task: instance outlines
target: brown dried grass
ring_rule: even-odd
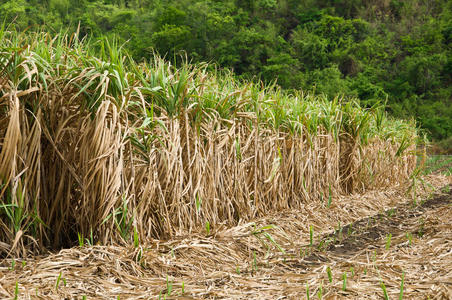
[[[380,280],[384,282],[390,298],[398,297],[402,271],[406,273],[405,280],[404,299],[449,299],[452,294],[450,283],[452,278],[451,227],[451,194],[434,195],[421,206],[413,207],[411,198],[407,198],[404,187],[333,198],[334,205],[328,209],[321,204],[313,202],[298,210],[285,210],[266,217],[252,220],[257,228],[274,223],[278,227],[265,229],[284,250],[285,255],[270,243],[263,243],[253,235],[254,226],[250,223],[243,223],[233,227],[218,228],[208,236],[204,233],[195,233],[166,240],[150,240],[138,248],[128,247],[100,246],[66,249],[54,254],[26,260],[25,267],[17,260],[15,269],[10,271],[11,259],[3,261],[0,271],[0,296],[12,298],[17,280],[20,299],[79,298],[86,294],[89,299],[112,299],[119,295],[121,299],[141,299],[158,298],[159,293],[166,293],[169,281],[174,292],[166,299],[302,299],[306,297],[306,282],[310,285],[311,299],[315,298],[322,282],[324,299],[380,299],[384,296],[380,286]],[[325,251],[313,250],[311,255],[301,256],[298,250],[309,248],[309,224],[314,226],[314,245],[318,244],[320,238],[329,236],[340,221],[344,225],[354,223],[356,231],[365,230],[352,235],[357,239],[355,245],[343,251],[339,249],[348,239],[338,239],[334,247]],[[443,176],[432,176],[426,180],[436,187],[444,186],[450,179]],[[409,245],[404,232],[416,233],[420,229],[421,219],[424,232],[422,237],[413,236],[413,245]],[[391,247],[386,251],[384,235],[393,232]],[[342,272],[348,272],[347,291],[342,291]],[[380,237],[365,239],[371,229],[380,230]],[[419,190],[420,198],[426,199],[432,195],[432,190]],[[397,211],[389,218],[384,210],[395,206]],[[327,265],[332,269],[333,281],[329,283],[326,271]],[[370,229],[362,225],[368,222],[367,216],[372,216]],[[58,289],[56,282],[60,272],[66,283],[61,279]],[[253,252],[257,258],[257,270],[253,262]],[[354,275],[351,274],[350,267],[354,267]],[[184,284],[184,294],[180,294]]]

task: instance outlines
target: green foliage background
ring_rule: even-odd
[[[104,36],[109,38],[118,37],[134,58],[138,60],[148,60],[155,51],[173,60],[180,59],[179,53],[184,50],[193,62],[205,61],[214,62],[223,67],[233,69],[240,78],[259,78],[267,82],[276,80],[283,88],[310,90],[330,96],[338,94],[358,97],[364,105],[371,105],[378,101],[387,101],[389,112],[397,117],[406,118],[415,117],[435,141],[452,137],[452,2],[445,0],[306,0],[106,0],[1,0],[0,5],[0,18],[20,30],[35,30],[44,28],[49,31],[76,30],[79,24],[81,35],[96,38]]]

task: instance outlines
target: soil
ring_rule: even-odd
[[[391,236],[391,240],[403,238],[408,234],[419,237],[436,233],[437,228],[434,226],[426,226],[424,218],[441,210],[450,210],[452,205],[452,184],[443,188],[447,193],[438,194],[431,196],[431,199],[424,200],[418,205],[413,202],[407,202],[372,216],[366,217],[352,223],[346,224],[336,230],[332,233],[324,235],[320,238],[320,242],[316,243],[311,247],[306,247],[306,251],[311,254],[305,256],[302,263],[298,262],[295,267],[308,268],[336,260],[341,260],[354,257],[365,249],[380,249],[382,243],[386,243],[389,235]]]

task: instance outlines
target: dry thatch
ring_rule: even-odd
[[[12,269],[12,259],[3,261],[0,270],[0,297],[14,298],[16,283],[19,299],[81,298],[85,295],[90,299],[155,299],[166,294],[166,299],[305,299],[307,283],[312,299],[316,298],[321,286],[323,299],[382,299],[384,293],[380,283],[383,282],[390,299],[397,298],[400,292],[401,277],[404,272],[404,299],[449,299],[452,295],[452,242],[450,238],[452,225],[452,194],[449,187],[445,193],[432,194],[431,189],[419,191],[419,200],[424,199],[418,206],[413,206],[413,199],[406,196],[405,189],[389,189],[333,198],[330,208],[320,203],[313,202],[298,210],[288,210],[233,227],[218,228],[209,234],[196,233],[167,240],[151,240],[138,247],[90,246],[67,249],[54,254],[16,262]],[[450,178],[435,176],[426,180],[437,187],[450,183]],[[314,227],[313,242],[310,247],[309,225]],[[344,271],[347,275],[346,289],[342,291]],[[391,243],[388,247],[387,236],[392,233]],[[331,284],[327,272],[328,266],[331,271]],[[330,244],[326,247],[322,242],[330,240]]]

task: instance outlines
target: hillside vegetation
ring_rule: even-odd
[[[137,63],[115,46],[106,41],[95,43],[100,55],[96,56],[92,46],[80,40],[78,34],[53,36],[45,33],[24,34],[3,30],[0,34],[0,175],[1,180],[0,225],[0,250],[4,253],[21,253],[53,247],[70,246],[86,239],[103,244],[133,242],[153,237],[164,238],[205,227],[209,229],[224,224],[232,224],[282,209],[301,207],[311,200],[326,201],[333,196],[393,185],[409,178],[416,164],[415,143],[418,135],[415,124],[387,118],[382,106],[364,109],[353,99],[335,98],[330,101],[324,97],[295,91],[290,94],[274,85],[238,81],[228,72],[208,72],[209,66],[182,63],[179,69],[155,56],[149,63]]]
[[[231,68],[241,78],[260,78],[267,84],[275,81],[285,89],[304,90],[334,98],[338,94],[358,97],[364,107],[371,107],[378,101],[388,101],[387,110],[394,116],[407,119],[414,117],[434,140],[450,139],[442,144],[445,148],[450,147],[452,132],[452,54],[451,50],[452,32],[452,2],[444,0],[425,1],[419,0],[352,1],[346,0],[310,0],[306,1],[276,0],[100,0],[5,0],[0,2],[0,17],[8,23],[13,22],[19,30],[40,30],[40,26],[44,26],[44,30],[58,32],[62,29],[72,32],[80,25],[80,35],[97,37],[119,37],[134,58],[139,61],[152,59],[154,50],[174,62],[181,63],[178,53],[184,50],[193,62],[216,62],[220,67]]]

